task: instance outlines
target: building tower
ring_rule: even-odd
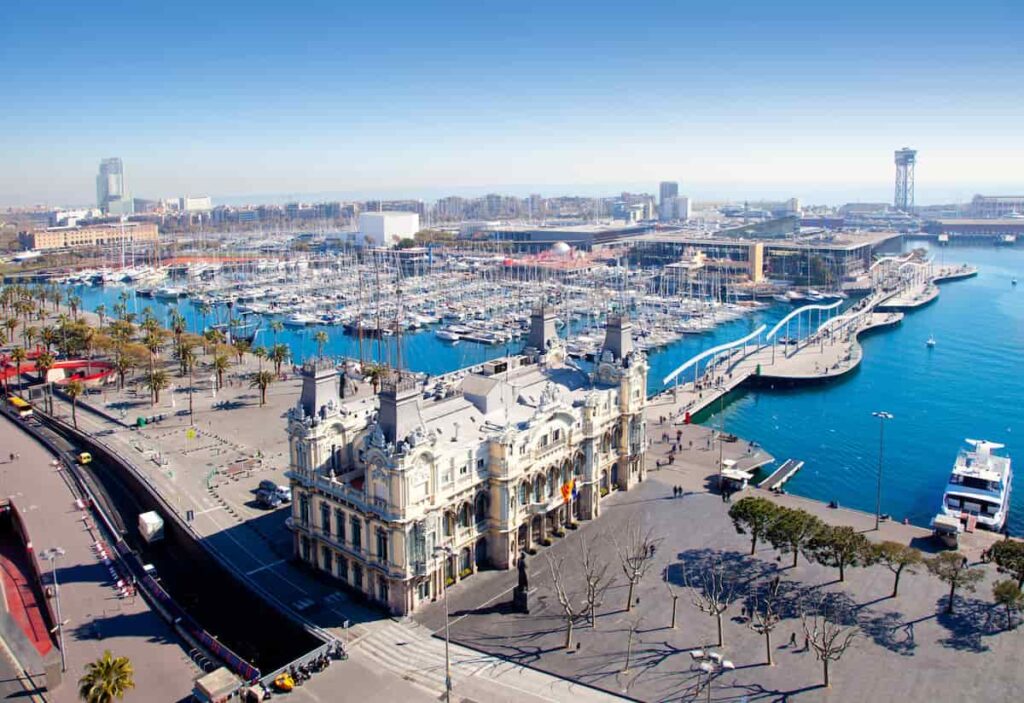
[[[896,172],[894,206],[898,211],[909,212],[914,206],[914,169],[916,158],[916,150],[905,148],[895,151],[895,158]]]
[[[97,206],[105,212],[109,212],[110,202],[119,201],[125,198],[123,167],[121,159],[116,157],[101,160],[96,181],[97,189]]]
[[[670,181],[662,181],[659,186],[659,209],[664,207],[666,203],[671,201],[679,195],[679,186],[678,182]]]

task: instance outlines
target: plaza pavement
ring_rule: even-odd
[[[737,599],[726,615],[724,656],[737,667],[714,678],[711,700],[943,701],[956,699],[1011,700],[1024,680],[1017,662],[1020,632],[1006,630],[1004,615],[992,605],[991,586],[998,574],[989,566],[976,593],[959,593],[954,615],[943,613],[948,588],[921,568],[917,575],[903,574],[898,599],[891,599],[892,575],[885,567],[848,568],[846,583],[837,583],[837,571],[801,560],[795,570],[768,545],[759,545],[756,555],[749,557],[749,538],[735,532],[720,495],[709,489],[718,453],[694,449],[702,455],[685,466],[652,470],[643,485],[615,494],[602,504],[602,515],[528,559],[531,587],[537,588],[530,616],[511,608],[511,590],[518,580],[515,572],[483,572],[449,589],[452,638],[457,642],[530,666],[642,700],[686,700],[698,693],[699,677],[689,650],[715,644],[715,621],[694,607],[685,577],[717,563],[728,575]],[[577,602],[582,600],[578,554],[581,534],[609,564],[618,581],[606,592],[595,629],[580,623],[574,635],[580,649],[564,650],[564,616],[555,596],[544,553],[564,559],[565,583]],[[839,620],[861,628],[854,645],[832,669],[833,689],[821,688],[821,665],[804,648],[799,604],[824,602]],[[624,610],[627,586],[616,558],[612,539],[632,523],[649,527],[662,537],[650,572],[635,592],[640,604],[627,614]],[[749,629],[740,609],[753,587],[780,576],[785,616],[773,635],[774,667],[765,666],[765,639]],[[935,547],[923,529],[886,523],[880,533],[873,532],[873,516],[747,489],[786,504],[809,507],[831,523],[856,525],[871,539],[893,539],[934,551]],[[442,604],[434,602],[414,617],[420,624],[442,635],[444,619]],[[630,668],[624,671],[629,628],[637,627]],[[678,597],[677,628],[670,629],[671,595],[667,583]],[[980,538],[969,551],[973,558],[990,539]],[[686,497],[673,498],[672,486],[684,486]],[[788,645],[791,634],[796,634],[797,647]]]

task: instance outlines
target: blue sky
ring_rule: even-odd
[[[151,197],[191,194],[231,195],[334,192],[393,197],[487,190],[612,192],[620,188],[654,189],[658,180],[675,179],[697,197],[751,197],[792,194],[817,202],[890,196],[893,149],[906,145],[919,149],[918,202],[970,197],[973,192],[1024,190],[1023,20],[1018,6],[984,0],[966,4],[869,1],[832,6],[817,2],[458,2],[406,3],[177,1],[164,3],[8,0],[0,9],[0,205],[90,202],[99,158],[122,156],[133,195]]]

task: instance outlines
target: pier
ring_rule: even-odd
[[[770,491],[777,491],[782,489],[783,485],[799,471],[804,465],[803,461],[788,459],[766,478],[758,484],[758,488]]]
[[[716,402],[724,405],[725,397],[745,384],[775,386],[826,382],[855,370],[864,355],[859,340],[862,335],[901,324],[905,310],[910,311],[931,303],[939,296],[938,282],[964,279],[976,275],[977,270],[967,266],[945,267],[934,270],[930,262],[917,262],[908,257],[891,257],[877,261],[869,273],[875,285],[871,294],[840,314],[841,303],[806,305],[788,314],[766,333],[764,325],[740,339],[708,349],[683,363],[663,379],[663,385],[675,384],[651,401],[654,406],[667,405],[673,415],[681,418],[692,417],[713,407]]]

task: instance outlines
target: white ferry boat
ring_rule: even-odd
[[[1008,514],[1012,480],[1011,459],[993,454],[994,450],[1003,449],[1003,444],[982,440],[966,439],[966,443],[973,447],[973,451],[964,449],[958,454],[949,482],[944,493],[942,508],[937,517],[954,518],[972,528],[974,524],[995,531],[1000,531],[1005,524]]]

